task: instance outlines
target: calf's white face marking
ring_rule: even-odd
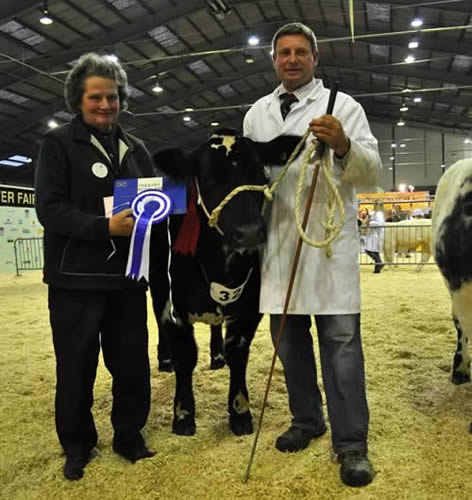
[[[214,143],[211,144],[211,147],[217,149],[223,146],[226,150],[226,156],[227,154],[228,156],[232,149],[232,147],[236,141],[236,137],[234,136],[215,135],[217,134],[211,136],[211,138],[218,138],[222,139],[222,144],[218,144]]]

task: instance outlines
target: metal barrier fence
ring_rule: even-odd
[[[369,238],[381,238],[382,242],[380,255],[383,263],[389,265],[415,265],[419,268],[424,265],[431,265],[436,264],[432,255],[431,240],[431,219],[415,219],[413,220],[403,221],[396,223],[387,223],[383,226],[372,227],[360,233],[361,251],[359,257],[359,261],[361,265],[373,265],[373,261],[365,252],[365,246],[368,242]]]
[[[406,221],[398,223],[388,223],[384,226],[369,230],[383,231],[383,245],[380,253],[383,263],[395,265],[430,265],[435,264],[431,251],[431,229],[430,222],[417,224],[418,221]],[[19,238],[14,241],[15,265],[18,276],[21,270],[39,270],[43,268],[44,261],[43,250],[43,238]],[[360,265],[373,265],[373,261],[364,251],[365,242],[369,232],[360,235],[361,249],[359,256]],[[420,221],[428,221],[426,219]]]
[[[43,244],[43,238],[17,238],[14,242],[15,263],[17,275],[20,276],[20,270],[38,270],[43,268],[44,261]]]

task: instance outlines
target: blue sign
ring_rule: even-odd
[[[185,214],[187,209],[186,184],[177,182],[167,177],[153,177],[151,178],[143,178],[119,179],[115,181],[113,201],[113,215],[127,208],[132,208],[133,201],[140,192],[147,190],[160,190],[172,200],[172,214]]]

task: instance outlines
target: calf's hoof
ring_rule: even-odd
[[[215,370],[220,369],[224,367],[226,363],[225,362],[224,356],[221,354],[216,355],[218,356],[212,357],[214,356],[211,357],[210,368],[211,370]]]
[[[470,374],[466,374],[462,372],[457,372],[457,371],[452,373],[452,379],[451,379],[454,384],[459,385],[470,382]]]
[[[196,425],[194,419],[188,416],[184,418],[178,419],[179,418],[174,418],[172,426],[172,433],[183,436],[191,436],[195,435],[196,431]]]
[[[229,425],[231,430],[234,434],[239,436],[242,435],[248,435],[253,433],[254,431],[252,420],[252,416],[250,412],[247,412],[242,414],[230,415],[229,421]]]

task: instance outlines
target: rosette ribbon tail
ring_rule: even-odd
[[[169,197],[160,191],[149,190],[141,192],[132,202],[133,214],[136,218],[135,224],[132,233],[126,271],[126,277],[139,281],[142,278],[149,282],[149,261],[151,230],[152,224],[159,222],[166,218],[170,213],[172,209],[172,202]]]

